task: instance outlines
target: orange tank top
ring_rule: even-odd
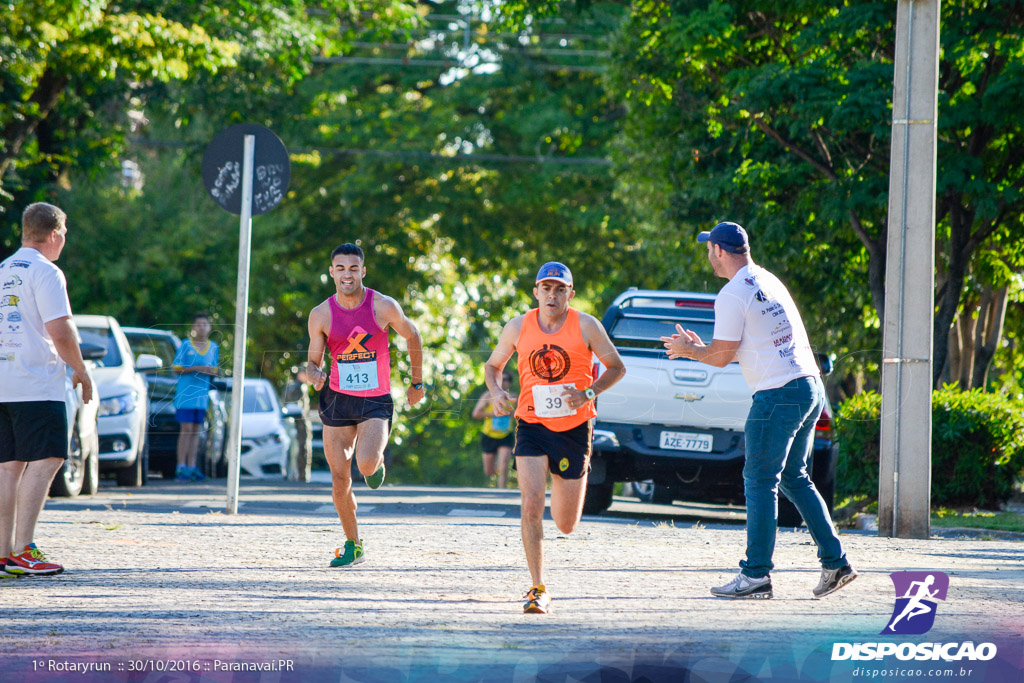
[[[561,397],[562,385],[571,384],[580,390],[590,387],[594,380],[592,352],[588,347],[581,331],[579,312],[570,307],[566,320],[558,332],[549,334],[542,331],[538,322],[539,309],[532,309],[524,316],[520,336],[516,345],[521,389],[515,417],[528,423],[539,423],[556,432],[567,431],[596,416],[596,407],[593,401],[571,412]]]

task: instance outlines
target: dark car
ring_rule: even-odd
[[[675,500],[733,503],[744,502],[742,471],[745,457],[744,426],[753,395],[736,362],[720,369],[688,359],[668,359],[659,337],[674,334],[677,323],[696,332],[708,344],[714,329],[714,294],[630,289],[615,299],[601,321],[628,368],[624,378],[598,399],[592,467],[584,509],[592,515],[610,506],[614,482],[637,482],[636,491],[649,501],[669,503]],[[810,470],[812,479],[831,511],[834,495],[837,446],[833,438],[831,406],[827,405],[817,424]],[[797,526],[802,522],[795,508],[780,494],[779,523],[785,526]],[[831,371],[831,361],[821,353],[817,357],[824,375]]]
[[[174,399],[177,379],[171,368],[181,341],[173,332],[148,328],[124,327],[123,329],[133,353],[137,356],[144,353],[159,356],[163,361],[163,368],[158,371],[147,373],[149,401],[149,456],[151,469],[161,473],[165,479],[174,478],[177,464],[177,445],[180,429],[175,417]],[[197,463],[197,467],[208,476],[226,477],[227,468],[225,452],[228,414],[220,383],[215,382],[209,393],[210,399],[205,420],[202,427]]]

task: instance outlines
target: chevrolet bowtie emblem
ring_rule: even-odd
[[[674,398],[679,399],[689,402],[693,402],[701,400],[705,397],[704,396],[690,393],[684,394],[676,394]]]

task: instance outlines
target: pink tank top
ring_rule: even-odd
[[[367,288],[363,302],[354,309],[341,308],[333,294],[328,300],[331,314],[331,325],[328,337],[328,347],[333,362],[330,377],[330,386],[333,391],[353,396],[381,396],[390,393],[390,358],[388,333],[377,324],[373,311],[374,290]]]

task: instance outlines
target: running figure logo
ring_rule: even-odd
[[[921,635],[930,630],[933,626],[937,607],[936,599],[945,601],[949,584],[949,577],[941,572],[897,572],[890,575],[894,584],[896,599],[892,615],[888,624],[881,634]]]
[[[556,382],[564,377],[569,371],[571,366],[569,354],[559,346],[552,344],[546,344],[531,354],[529,360],[533,373],[538,377],[548,382]]]

